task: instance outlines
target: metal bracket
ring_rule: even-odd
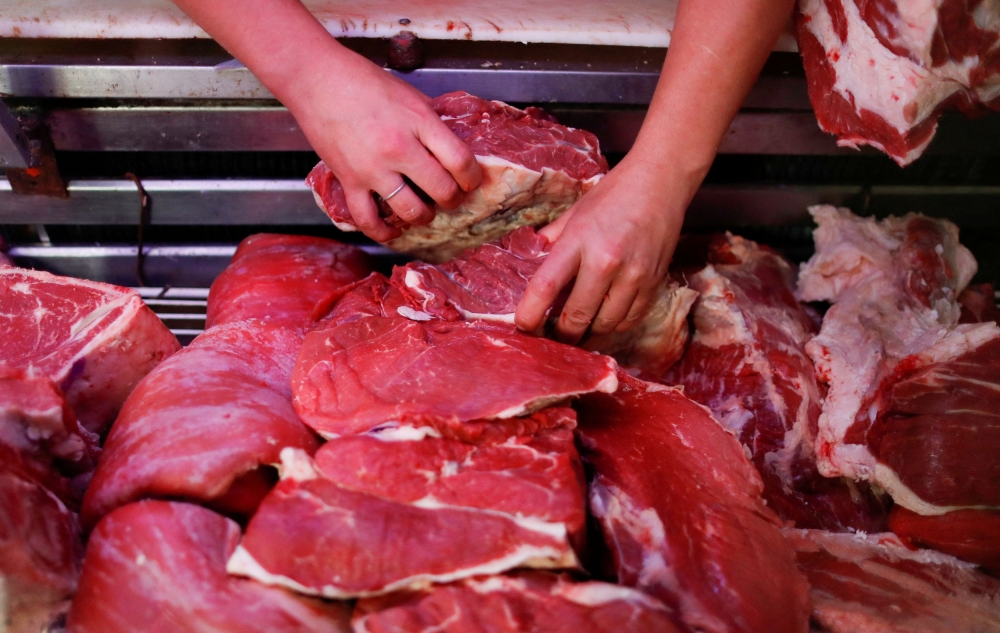
[[[31,153],[27,139],[19,123],[6,105],[0,99],[0,168],[18,168],[25,169],[32,165]]]
[[[61,198],[65,198],[69,196],[66,184],[59,172],[55,157],[53,143],[47,126],[42,122],[35,119],[25,119],[23,123],[22,130],[27,142],[30,155],[27,168],[8,168],[5,172],[13,192],[19,194],[30,194]]]

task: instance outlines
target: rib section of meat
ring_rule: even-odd
[[[287,592],[226,574],[225,563],[240,538],[239,525],[207,509],[179,502],[144,501],[120,508],[103,519],[91,536],[80,584],[69,613],[67,630],[71,633],[106,633],[146,631],[159,633],[208,631],[231,632],[290,632],[347,633],[349,609],[346,605],[299,598]]]
[[[534,437],[511,437],[503,441],[473,445],[426,435],[431,430],[400,427],[369,435],[333,439],[318,450],[315,462],[302,452],[287,448],[282,454],[282,479],[251,520],[240,545],[229,562],[228,571],[308,594],[337,598],[377,595],[521,567],[572,568],[579,566],[571,541],[580,541],[585,520],[582,475],[573,443],[571,411],[557,409],[548,413],[566,422]]]
[[[478,319],[514,324],[514,314],[531,278],[545,260],[551,244],[530,227],[521,227],[495,241],[469,251],[441,265],[414,262],[394,270],[392,280],[416,310],[445,320]],[[581,344],[582,348],[613,356],[624,365],[635,366],[659,376],[683,355],[689,332],[686,316],[698,293],[668,279],[662,284],[643,318],[626,332],[587,336]],[[559,300],[550,313],[554,320],[562,309]]]
[[[855,147],[867,144],[882,150],[903,166],[919,157],[934,136],[940,111],[954,106],[971,113],[985,108],[1000,109],[1000,8],[991,0],[931,0],[876,2],[861,0],[801,0],[797,20],[797,34],[807,76],[811,101],[821,129],[836,135],[840,146]]]
[[[116,286],[17,268],[0,268],[0,330],[10,333],[0,338],[0,365],[22,371],[28,378],[47,377],[62,390],[81,424],[89,431],[103,433],[113,420],[128,395],[138,382],[161,361],[181,347],[176,339],[141,299],[136,291]]]
[[[229,265],[213,282],[208,299],[206,327],[252,319],[298,328],[306,328],[313,319],[316,305],[340,288],[364,278],[372,272],[373,262],[361,249],[324,238],[264,233],[251,236],[241,242]]]
[[[430,104],[448,128],[472,150],[482,170],[483,179],[480,187],[466,196],[464,201],[455,212],[436,208],[437,216],[428,226],[409,227],[380,199],[380,213],[391,225],[403,228],[403,234],[387,244],[395,250],[408,253],[428,261],[446,261],[467,249],[495,239],[520,226],[539,226],[552,221],[594,185],[609,168],[600,152],[597,138],[592,134],[560,125],[534,111],[524,111],[496,101],[487,101],[463,92],[454,92],[433,99]],[[306,180],[320,206],[342,231],[358,230],[349,212],[342,185],[322,161],[315,167]]]
[[[590,509],[600,523],[612,553],[619,582],[645,591],[672,608],[686,627],[702,631],[796,631],[802,633],[808,630],[809,603],[807,583],[796,567],[793,551],[780,532],[780,520],[762,503],[762,482],[737,440],[715,421],[707,409],[686,398],[680,391],[620,375],[620,389],[611,395],[593,394],[581,398],[578,407],[583,458],[594,470],[590,494]]]
[[[794,521],[798,526],[835,530],[884,531],[887,512],[865,484],[822,477],[817,470],[814,444],[823,397],[805,346],[818,330],[812,318],[794,297],[795,269],[776,252],[730,234],[713,238],[707,253],[708,266],[687,277],[690,286],[701,294],[693,310],[695,333],[682,361],[663,379],[666,383],[683,385],[685,395],[710,408],[717,419],[738,437],[764,481],[764,500],[782,519]]]
[[[362,433],[386,423],[404,423],[448,429],[473,420],[508,419],[526,415],[575,395],[592,391],[613,392],[617,386],[614,360],[566,345],[522,334],[509,326],[480,321],[413,320],[400,316],[358,316],[354,314],[330,327],[307,334],[292,375],[295,410],[304,422],[325,437]],[[362,300],[373,311],[379,308],[371,287],[362,287]]]
[[[476,632],[505,633],[602,633],[608,631],[627,631],[631,633],[672,633],[681,631],[671,620],[669,611],[655,600],[636,590],[600,582],[574,582],[566,577],[546,572],[525,572],[507,576],[475,578],[421,592],[361,600],[356,607],[353,622],[356,633],[472,633]]]
[[[786,535],[795,548],[799,565],[810,581],[814,623],[825,633],[851,633],[883,631],[903,631],[919,633],[940,633],[958,631],[984,633],[1000,629],[1000,581],[975,571],[973,566],[937,552],[910,550],[893,534],[852,535],[813,530],[787,530]]]
[[[128,399],[105,444],[104,454],[85,498],[83,518],[89,527],[114,508],[145,497],[195,500],[238,515],[249,515],[277,478],[270,465],[278,462],[281,449],[290,446],[313,452],[317,446],[316,438],[298,419],[291,406],[290,375],[302,337],[296,330],[254,321],[212,327],[149,374]]]

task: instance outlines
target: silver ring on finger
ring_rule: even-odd
[[[383,197],[383,201],[388,201],[399,193],[407,186],[405,181],[399,185],[396,189],[389,194]]]

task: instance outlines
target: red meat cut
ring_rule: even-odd
[[[687,277],[689,285],[701,294],[692,312],[696,332],[681,362],[665,376],[664,383],[684,385],[684,395],[710,408],[717,419],[738,437],[764,481],[764,500],[782,519],[794,521],[797,526],[843,531],[885,531],[886,511],[865,483],[853,484],[848,480],[823,478],[817,470],[814,444],[823,397],[805,346],[818,330],[812,318],[794,297],[795,269],[778,254],[751,241],[729,234],[715,238],[709,246],[706,267]]]
[[[1000,12],[991,0],[919,0],[906,2],[855,0],[804,0],[798,3],[797,33],[809,87],[809,95],[821,129],[837,136],[839,146],[873,145],[904,166],[920,156],[934,136],[940,111],[952,107],[971,112],[987,108],[1000,109]]]
[[[787,530],[786,535],[795,548],[799,564],[811,584],[813,620],[821,631],[831,633],[870,633],[892,631],[924,632],[929,633],[961,631],[986,633],[1000,629],[1000,581],[975,571],[973,567],[954,558],[934,552],[910,550],[893,534],[837,534],[816,530]]]
[[[938,515],[924,516],[897,505],[890,516],[889,526],[892,531],[911,544],[921,547],[934,549],[983,567],[995,575],[1000,573],[1000,510],[965,509],[953,511]]]
[[[600,582],[574,582],[566,577],[546,572],[524,572],[506,576],[481,577],[435,588],[429,591],[360,600],[355,610],[353,621],[355,633],[468,633],[482,631],[493,633],[602,633],[612,631],[635,633],[673,633],[682,631],[671,622],[669,610],[655,600],[636,590]]]
[[[393,270],[392,281],[407,297],[411,306],[424,313],[447,320],[476,319],[514,324],[514,314],[531,278],[542,264],[549,251],[549,242],[530,227],[521,227],[495,241],[466,252],[456,258],[437,266],[421,262],[413,262]],[[697,296],[696,292],[668,279],[662,283],[644,317],[627,331],[600,335],[588,334],[581,343],[582,348],[613,356],[624,365],[635,366],[659,376],[682,356],[688,336],[687,314]],[[557,302],[550,313],[554,320],[561,311],[561,302]]]
[[[145,497],[187,499],[211,504],[221,510],[245,515],[251,513],[274,481],[268,481],[271,464],[277,463],[281,449],[288,446],[314,451],[318,440],[297,418],[291,406],[290,375],[302,336],[293,329],[250,321],[212,327],[152,372],[131,395],[107,438],[102,459],[85,497],[83,522],[91,527],[112,509]]]
[[[316,305],[341,287],[358,281],[372,272],[374,262],[361,249],[324,238],[263,233],[250,236],[241,242],[229,265],[213,282],[208,299],[206,327],[250,319],[255,319],[289,327],[304,328],[312,322]]]
[[[573,415],[571,410],[555,409],[542,413],[555,419],[535,437],[516,436],[473,445],[429,435],[433,430],[398,427],[367,435],[333,439],[320,448],[313,463],[302,451],[283,451],[282,479],[250,522],[243,540],[228,565],[230,572],[305,593],[335,598],[374,595],[483,574],[502,572],[515,567],[572,568],[579,566],[572,543],[582,544],[585,517],[582,474],[572,436]]]
[[[759,632],[808,631],[808,586],[796,567],[793,551],[780,532],[781,521],[762,503],[762,482],[737,440],[712,418],[708,410],[683,396],[681,391],[621,375],[619,391],[611,395],[593,394],[582,397],[578,405],[583,458],[595,471],[590,490],[590,508],[600,523],[613,555],[619,583],[646,591],[675,610],[683,624],[698,631],[755,631]]]
[[[17,268],[0,268],[0,331],[10,333],[0,338],[0,365],[23,371],[27,378],[47,377],[59,387],[84,428],[102,434],[114,419],[127,396],[143,376],[180,347],[176,339],[142,300],[136,291],[116,286]]]
[[[960,323],[971,323],[1000,322],[1000,309],[997,305],[996,295],[992,285],[988,283],[971,285],[958,296],[958,301],[961,306]]]
[[[508,326],[480,321],[468,322],[418,321],[398,316],[348,315],[330,327],[307,334],[292,375],[295,410],[305,423],[325,437],[362,433],[386,423],[405,423],[448,430],[474,420],[511,418],[526,415],[567,398],[592,391],[613,392],[617,385],[614,360],[563,344],[522,334]],[[369,308],[378,309],[373,295],[365,295]],[[362,292],[371,293],[372,286],[361,286]]]
[[[483,170],[482,186],[468,194],[458,210],[448,211],[438,208],[435,220],[426,226],[410,227],[392,213],[387,204],[380,200],[381,213],[390,224],[404,229],[403,234],[387,244],[395,250],[409,253],[428,261],[443,262],[465,250],[495,239],[520,226],[539,226],[552,221],[594,185],[608,170],[607,162],[600,153],[597,138],[588,132],[565,127],[532,111],[523,111],[500,102],[484,100],[463,92],[453,92],[433,99],[430,104],[448,128],[470,147]],[[313,191],[318,204],[342,231],[358,230],[349,212],[341,183],[321,161],[307,177],[306,183]]]
[[[69,633],[172,633],[190,632],[275,633],[288,632],[347,633],[348,605],[300,598],[286,592],[226,574],[225,563],[240,538],[239,525],[204,508],[183,503],[159,501],[144,501],[120,508],[103,519],[91,536],[79,588],[70,610],[67,629]]]

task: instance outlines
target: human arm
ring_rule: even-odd
[[[576,343],[589,328],[596,334],[625,330],[639,320],[666,271],[678,240],[686,208],[707,173],[726,130],[756,78],[790,14],[794,0],[680,0],[668,53],[648,112],[632,149],[625,158],[567,212],[540,232],[555,243],[548,257],[531,281],[516,313],[516,324],[524,330],[535,331],[563,286],[577,279],[556,325],[559,339]]]
[[[426,96],[363,57],[340,45],[298,0],[174,0],[177,5],[251,71],[290,110],[315,150],[342,183],[350,212],[361,230],[379,242],[398,236],[400,232],[380,219],[371,192],[389,195],[407,178],[447,210],[459,206],[464,194],[480,185],[481,171],[471,151],[441,121],[431,108]],[[433,212],[409,186],[387,201],[397,216],[411,224],[425,224],[433,219]]]

